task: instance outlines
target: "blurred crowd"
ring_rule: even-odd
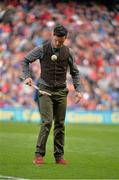
[[[8,1],[8,4],[1,2],[0,7],[0,108],[13,106],[18,107],[37,107],[33,99],[33,93],[34,89],[25,85],[20,78],[22,76],[21,67],[21,62],[26,54],[33,48],[40,45],[45,40],[49,39],[51,36],[51,32],[56,23],[60,23],[66,26],[69,31],[68,39],[66,41],[66,45],[73,49],[75,60],[78,66],[80,72],[83,97],[79,104],[74,104],[74,89],[72,85],[72,80],[69,73],[67,74],[68,82],[67,80],[69,90],[68,101],[68,108],[76,108],[90,110],[119,110],[119,11],[110,10],[104,5],[95,3],[88,5],[73,1],[69,1],[69,3],[61,2],[54,3],[49,1],[43,1],[40,3],[36,1],[25,1],[27,0],[17,1]],[[38,60],[31,65],[31,70],[33,73],[34,82],[40,75],[40,66]],[[114,8],[119,9],[118,3]]]

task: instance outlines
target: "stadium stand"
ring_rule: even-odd
[[[119,110],[119,30],[118,32],[119,24],[119,4],[114,2],[114,9],[113,6],[106,6],[106,4],[98,3],[83,3],[80,1],[69,1],[69,3],[56,1],[29,1],[23,0],[22,2],[13,0],[13,1],[0,2],[1,7],[0,12],[0,108],[12,106],[19,107],[37,107],[32,97],[32,95],[34,90],[24,85],[19,78],[21,75],[21,71],[20,64],[24,57],[32,48],[40,45],[45,40],[51,37],[50,32],[57,22],[61,23],[69,28],[69,35],[66,44],[73,49],[76,62],[80,71],[83,95],[83,97],[80,104],[75,105],[72,96],[74,92],[71,84],[71,80],[68,73],[68,87],[70,91],[68,98],[68,108],[78,108],[86,110]],[[31,68],[33,72],[34,80],[40,75],[38,62],[35,62]]]

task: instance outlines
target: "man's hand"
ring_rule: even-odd
[[[33,82],[32,78],[26,78],[24,81],[24,83],[30,86],[34,85],[33,84]]]
[[[75,98],[75,102],[76,104],[79,103],[79,102],[83,96],[82,95],[80,92],[76,92]]]

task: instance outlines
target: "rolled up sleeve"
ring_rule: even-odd
[[[70,73],[72,77],[74,87],[76,91],[80,92],[81,90],[80,78],[80,74],[77,66],[74,60],[74,56],[71,50],[70,49],[69,61],[68,62],[70,70]]]
[[[41,46],[39,47],[37,47],[35,48],[27,54],[22,62],[22,66],[24,78],[31,77],[31,72],[29,67],[29,63],[31,63],[37,60],[38,59],[42,59],[43,55],[43,47]]]

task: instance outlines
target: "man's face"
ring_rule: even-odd
[[[55,35],[53,35],[52,42],[54,48],[59,48],[63,45],[66,38],[66,36],[60,37],[59,37]]]

